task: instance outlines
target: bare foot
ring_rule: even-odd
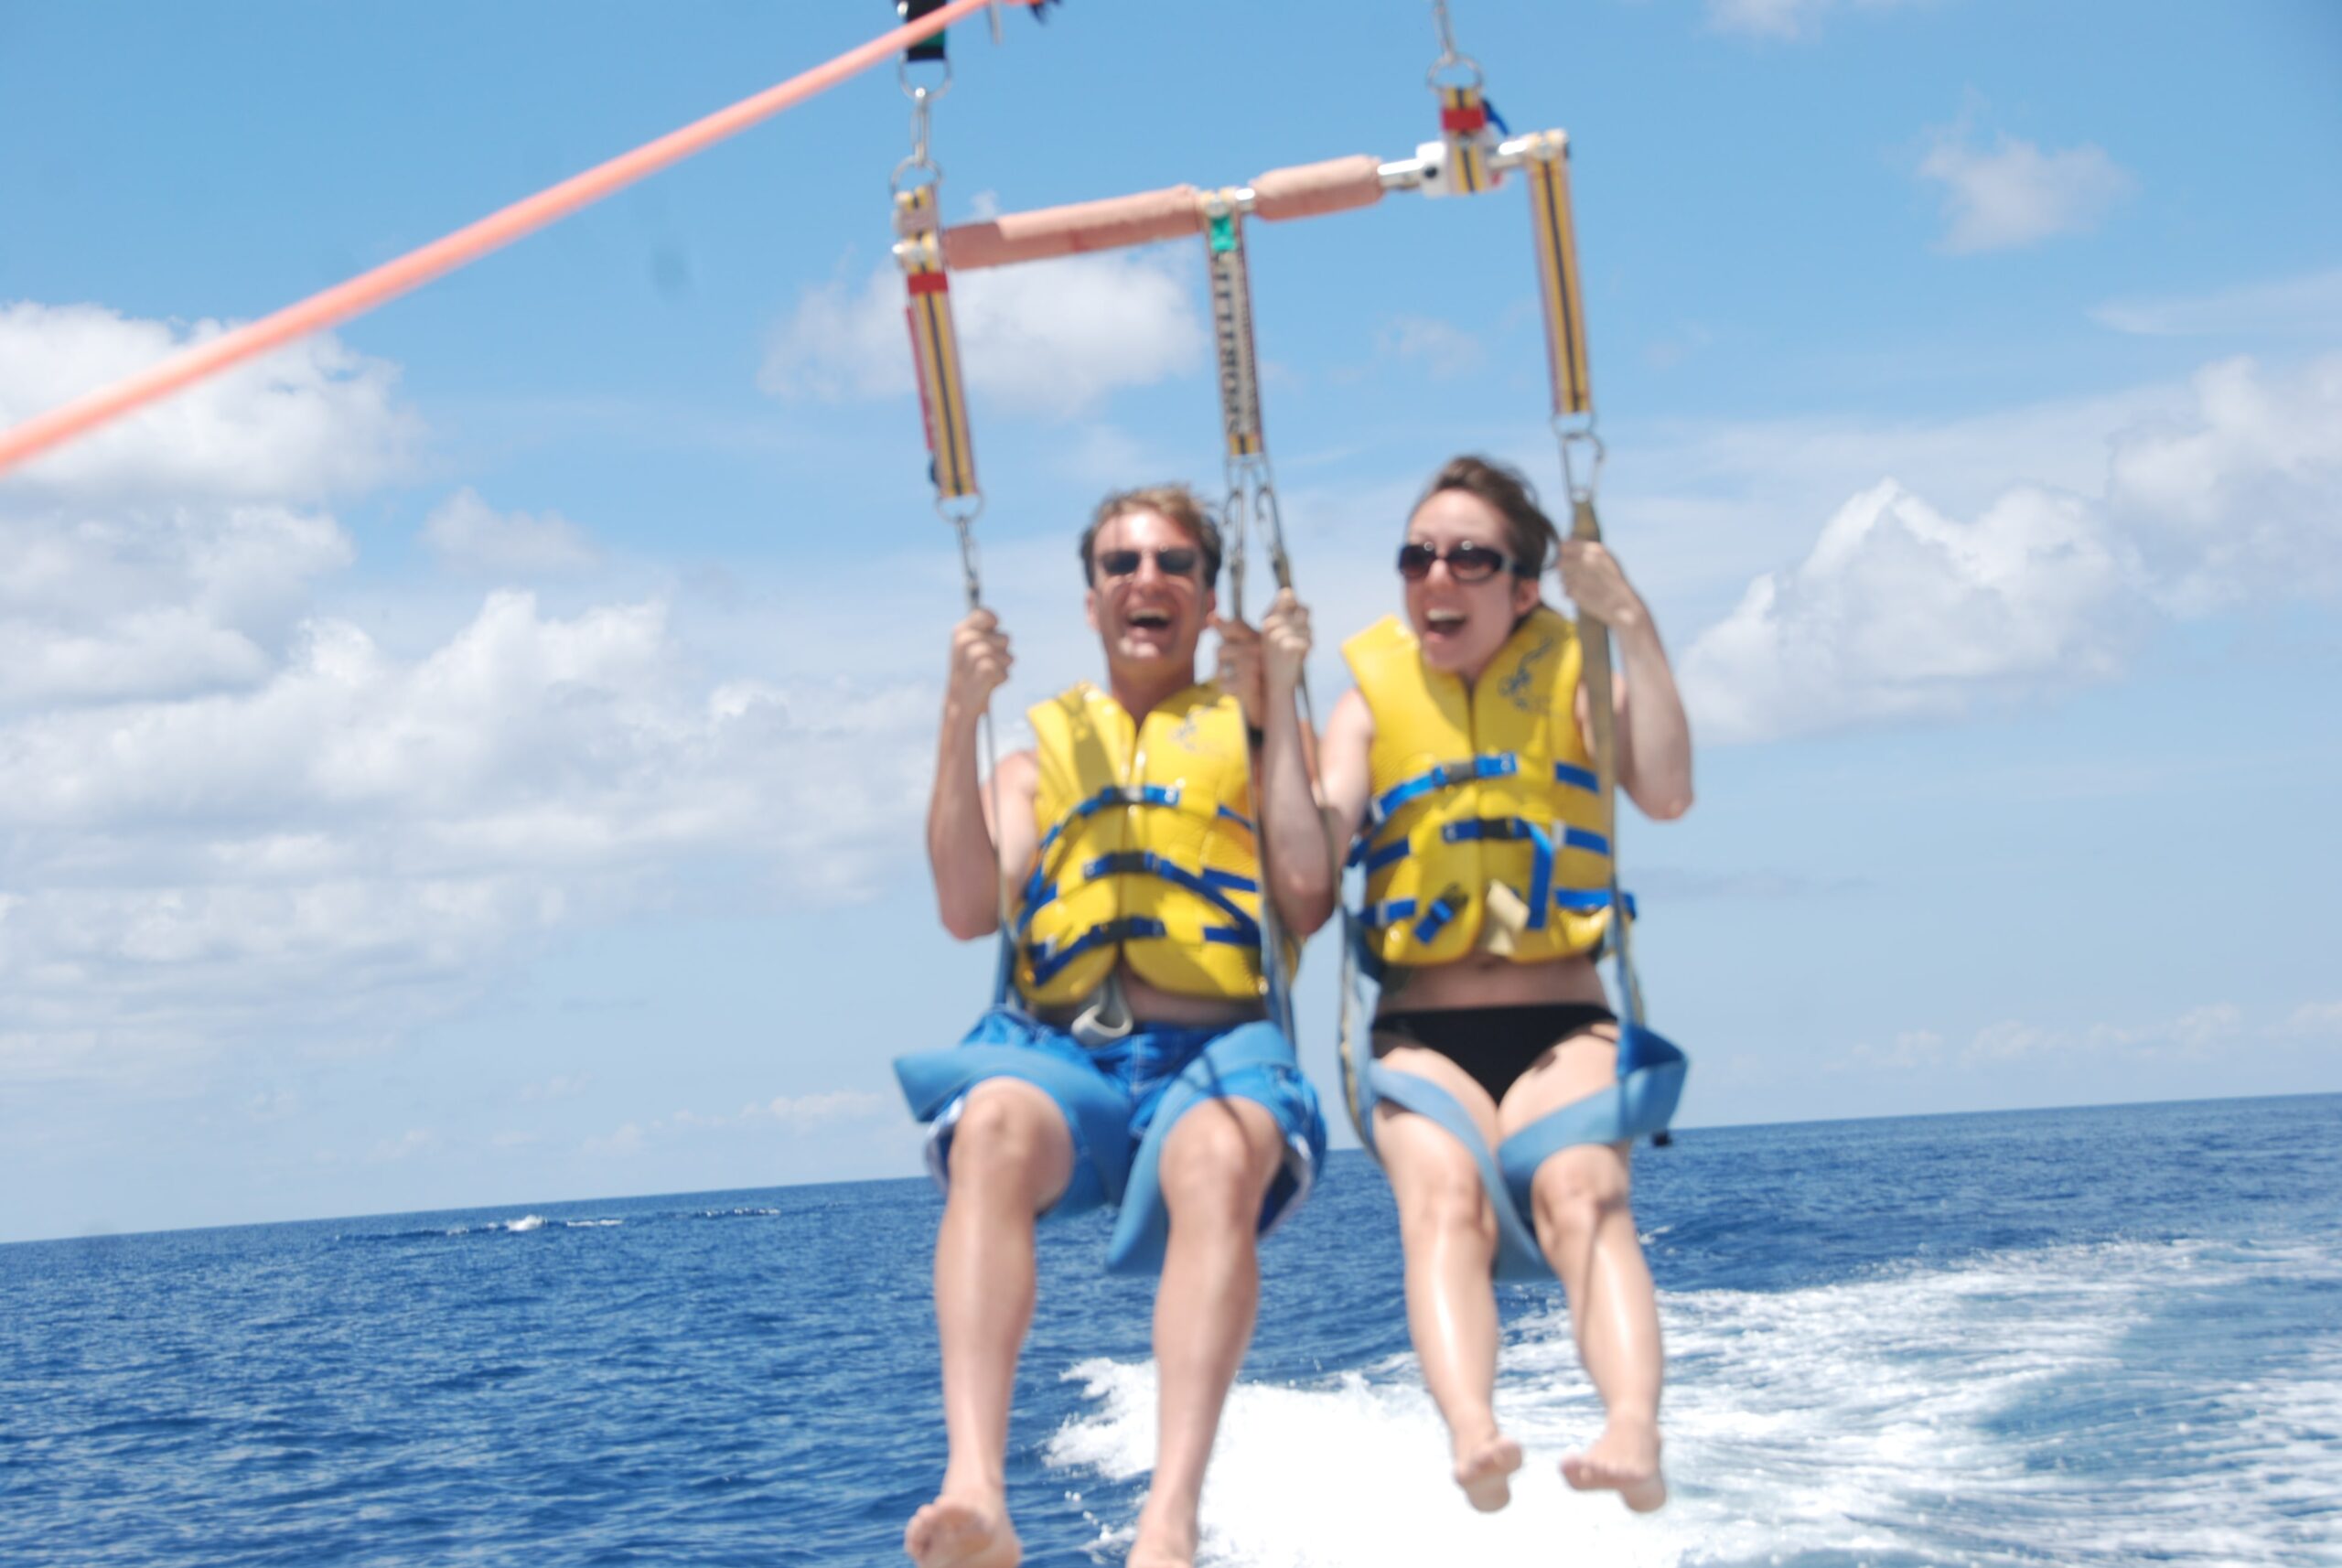
[[[1660,1465],[1660,1442],[1655,1423],[1614,1419],[1593,1446],[1584,1454],[1565,1456],[1560,1466],[1566,1483],[1577,1490],[1616,1489],[1631,1511],[1656,1512],[1667,1501],[1667,1490]]]
[[[1520,1468],[1523,1461],[1520,1444],[1499,1434],[1491,1434],[1486,1440],[1457,1450],[1454,1476],[1473,1508],[1481,1512],[1496,1512],[1509,1502],[1509,1476]]]
[[[1197,1548],[1197,1530],[1192,1519],[1180,1525],[1163,1525],[1151,1517],[1151,1509],[1143,1509],[1133,1546],[1127,1559],[1127,1568],[1192,1568]]]
[[[1021,1543],[1009,1524],[1002,1500],[994,1498],[946,1494],[920,1509],[905,1530],[904,1549],[919,1568],[1015,1568],[1021,1559]]]

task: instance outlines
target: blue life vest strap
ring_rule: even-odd
[[[1114,875],[1148,875],[1172,884],[1208,901],[1257,938],[1257,920],[1228,897],[1228,891],[1258,892],[1258,885],[1253,879],[1231,873],[1206,869],[1201,875],[1192,873],[1148,850],[1116,851],[1095,857],[1082,865],[1082,875],[1090,880]]]

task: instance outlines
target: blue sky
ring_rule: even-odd
[[[889,1057],[952,1039],[984,999],[990,959],[934,922],[918,835],[957,559],[929,508],[886,248],[886,177],[908,146],[904,100],[879,72],[275,360],[0,483],[0,1239],[912,1173],[917,1140],[892,1097]],[[2339,1088],[2342,633],[2342,13],[2318,0],[2203,6],[1958,0],[1455,0],[1456,27],[1511,125],[1570,130],[1611,537],[1658,613],[1694,704],[1701,803],[1681,823],[1625,826],[1655,1017],[1696,1057],[1687,1124]],[[886,5],[167,6],[140,13],[0,3],[0,423],[23,418],[220,323],[249,319],[826,58],[886,23]],[[1335,639],[1396,604],[1385,561],[1421,478],[1456,450],[1496,452],[1553,488],[1523,196],[1416,199],[1251,235],[1269,425],[1302,585],[1326,630],[1320,708],[1341,685]],[[1394,158],[1431,134],[1427,6],[1072,2],[997,48],[963,27],[934,134],[953,217],[1252,173],[1358,150]],[[1198,257],[1178,246],[962,280],[991,595],[1023,652],[1004,713],[1092,670],[1069,539],[1105,489],[1218,472]],[[1304,974],[1304,1061],[1331,1086],[1332,952]]]

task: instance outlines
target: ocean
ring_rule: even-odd
[[[1362,1155],[1338,1154],[1305,1209],[1266,1244],[1261,1328],[1228,1411],[1205,1499],[1205,1562],[1234,1568],[1606,1565],[2342,1564],[2342,1094],[2307,1097],[1702,1130],[1637,1155],[1637,1210],[1660,1293],[1671,1368],[1664,1412],[1673,1502],[1649,1519],[1561,1486],[1554,1461],[1597,1431],[1600,1412],[1575,1362],[1557,1289],[1507,1289],[1499,1412],[1531,1455],[1509,1510],[1476,1516],[1447,1480],[1444,1439],[1404,1343],[1395,1219],[1385,1183]],[[0,1563],[10,1564],[897,1564],[907,1516],[930,1495],[943,1460],[927,1258],[940,1205],[924,1181],[902,1180],[286,1224],[0,1246]],[[1121,1561],[1152,1453],[1151,1283],[1101,1278],[1102,1215],[1044,1226],[1041,1304],[1020,1376],[1010,1455],[1012,1503],[1033,1564],[1065,1568]]]

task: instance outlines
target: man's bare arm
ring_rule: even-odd
[[[928,823],[928,847],[941,922],[954,937],[967,940],[996,931],[1003,892],[1028,864],[1035,850],[1032,809],[1037,769],[1031,754],[1021,752],[1002,759],[993,781],[982,780],[978,751],[983,715],[990,695],[1006,678],[1012,656],[991,612],[979,608],[954,628],[951,668],[939,735],[937,763]],[[999,822],[993,820],[996,799]]]

